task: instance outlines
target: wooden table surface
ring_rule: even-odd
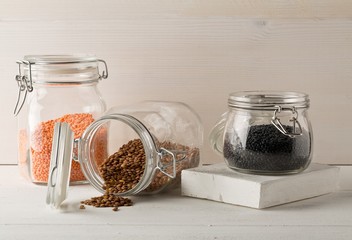
[[[340,191],[305,200],[261,210],[204,200],[180,196],[178,191],[166,194],[140,197],[133,197],[134,207],[121,207],[116,213],[110,209],[95,208],[87,206],[85,210],[79,209],[80,201],[100,194],[90,185],[70,186],[68,196],[60,210],[53,209],[45,205],[46,193],[46,187],[33,184],[21,178],[15,165],[0,165],[0,239],[85,239],[186,239],[268,239],[272,240],[281,239],[352,239],[352,167],[341,167]]]

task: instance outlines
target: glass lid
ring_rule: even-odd
[[[249,109],[275,109],[278,105],[283,106],[293,106],[297,108],[305,108],[309,107],[309,98],[307,94],[299,92],[281,91],[244,91],[240,92],[235,92],[230,94],[228,100],[228,105],[229,107]]]

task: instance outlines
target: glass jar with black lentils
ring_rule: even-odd
[[[101,117],[90,124],[79,139],[74,139],[72,132],[69,127],[63,123],[57,123],[55,126],[53,148],[54,153],[51,157],[48,203],[55,206],[59,205],[62,199],[56,196],[64,195],[61,191],[67,187],[67,182],[66,178],[70,169],[70,164],[66,164],[74,158],[80,165],[81,169],[89,183],[104,195],[100,198],[87,201],[83,204],[105,206],[106,199],[115,199],[120,196],[129,196],[139,194],[154,194],[179,187],[182,170],[198,166],[200,161],[200,149],[203,139],[203,128],[199,116],[190,106],[179,102],[155,101],[145,101],[129,105],[112,108]],[[97,155],[96,146],[102,144],[100,135],[106,136],[105,141],[107,156],[103,161],[96,161]]]
[[[243,92],[236,92],[229,95],[228,102],[229,111],[224,114],[221,119],[214,127],[211,132],[210,139],[213,149],[222,154],[226,163],[230,168],[244,173],[270,175],[278,175],[299,173],[308,167],[312,158],[312,129],[308,115],[309,101],[308,95],[304,93],[292,92],[268,91],[245,91]]]

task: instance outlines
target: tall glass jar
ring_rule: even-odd
[[[313,137],[311,125],[308,115],[309,102],[309,98],[307,94],[295,92],[263,91],[244,91],[230,94],[228,101],[229,111],[224,114],[221,119],[212,130],[210,136],[211,145],[215,151],[223,155],[225,161],[230,168],[245,173],[274,175],[298,173],[307,168],[311,161],[312,157],[312,145]]]
[[[56,124],[54,149],[57,155],[52,157],[52,162],[50,174],[50,184],[51,188],[48,201],[55,206],[60,205],[60,196],[64,196],[67,183],[66,177],[70,167],[71,153],[80,164],[83,172],[89,183],[102,193],[122,196],[140,194],[155,194],[178,186],[180,182],[181,170],[198,166],[200,161],[200,150],[203,139],[203,129],[199,116],[188,105],[178,102],[154,101],[145,101],[130,105],[111,108],[106,114],[89,125],[80,138],[74,139],[67,124]],[[108,156],[102,164],[96,160],[95,150],[100,143],[99,136],[103,133],[107,136]]]
[[[106,106],[97,88],[100,79],[107,78],[107,67],[105,62],[93,56],[59,55],[33,55],[31,56],[25,56],[23,60],[17,62],[19,65],[19,74],[15,77],[19,87],[19,95],[15,110],[16,115],[21,111],[19,115],[19,149],[18,162],[22,175],[30,179],[33,183],[43,184],[47,184],[52,148],[52,142],[55,122],[64,122],[68,123],[76,138],[81,137],[85,129],[106,110]],[[70,183],[78,183],[86,181],[78,163],[72,161],[72,169],[70,177]],[[97,148],[97,161],[102,161],[106,156],[106,148],[104,141],[106,142],[106,136],[100,135],[101,144]],[[104,65],[105,70],[101,73],[99,71],[99,65]]]

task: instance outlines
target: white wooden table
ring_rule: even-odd
[[[105,209],[89,207],[83,210],[79,209],[80,201],[100,194],[89,185],[70,187],[68,197],[59,211],[50,208],[45,205],[46,187],[32,184],[19,177],[17,166],[11,165],[0,165],[0,239],[37,239],[86,239],[202,239],[268,239],[272,240],[281,239],[310,239],[352,239],[352,167],[342,167],[340,188],[338,192],[297,202],[260,210],[180,196],[177,192],[154,196],[133,198],[135,205],[131,207],[121,207],[119,211],[115,212],[110,208]]]

